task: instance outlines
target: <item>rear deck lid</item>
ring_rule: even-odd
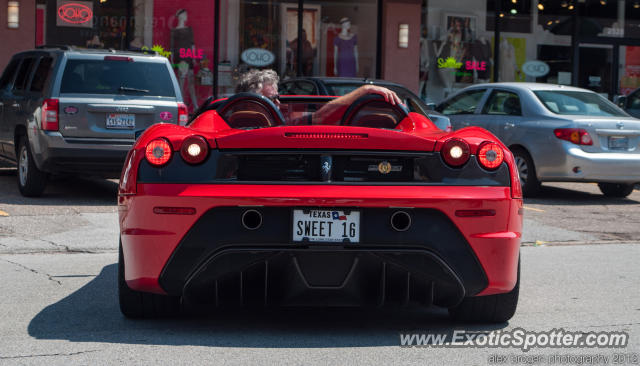
[[[233,130],[230,134],[216,138],[219,149],[330,149],[353,150],[383,150],[406,151],[433,151],[438,135],[431,137],[420,136],[396,130],[356,127],[326,126],[284,126],[249,130]]]

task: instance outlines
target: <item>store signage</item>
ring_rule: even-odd
[[[486,62],[484,61],[466,61],[465,68],[467,70],[487,71],[486,70]]]
[[[193,50],[189,48],[180,48],[179,52],[180,54],[180,58],[185,59],[183,58],[199,59],[203,59],[204,53],[203,54],[203,49],[197,49]]]
[[[172,54],[170,51],[165,50],[163,46],[159,45],[153,45],[152,49],[147,46],[140,47],[142,51],[154,51],[158,53],[158,54],[167,58],[170,58]]]
[[[438,64],[438,68],[439,68],[445,69],[443,68],[459,69],[464,64],[460,62],[457,62],[455,58],[449,56],[446,60],[442,58],[438,58],[437,62]]]
[[[249,65],[258,67],[267,66],[271,64],[275,61],[275,57],[273,53],[267,50],[259,48],[252,48],[246,50],[242,52],[241,56],[241,60]]]
[[[536,60],[531,60],[533,61],[528,61],[523,64],[522,69],[525,75],[532,77],[542,77],[548,74],[550,70],[550,68],[548,64],[544,62]]]
[[[80,2],[58,1],[57,16],[56,26],[92,27],[93,11],[93,3],[85,1]]]

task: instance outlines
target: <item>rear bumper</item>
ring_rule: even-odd
[[[111,178],[119,177],[128,151],[133,146],[133,141],[100,139],[72,139],[63,137],[59,132],[47,132],[38,130],[36,138],[33,144],[33,151],[36,164],[41,170],[51,173],[67,173],[87,175],[98,175]]]
[[[562,165],[551,168],[541,169],[543,172],[540,178],[544,181],[564,181],[587,182],[635,183],[640,182],[640,154],[630,153],[590,153],[585,151],[573,144],[563,142],[563,146],[565,157]]]
[[[515,284],[522,223],[522,201],[510,199],[510,189],[503,187],[439,187],[267,186],[148,184],[138,186],[138,195],[119,197],[121,234],[125,259],[125,280],[134,290],[192,296],[221,305],[258,303],[289,305],[363,305],[415,301],[452,306],[464,296],[484,295],[509,292]],[[355,244],[323,244],[295,243],[291,241],[292,211],[294,207],[347,207],[361,211],[360,243]],[[413,216],[413,225],[405,232],[396,232],[389,225],[389,216],[398,209],[393,207],[402,207]],[[259,230],[245,230],[239,219],[247,206],[263,212],[264,221]],[[194,207],[196,215],[159,215],[152,212],[156,206]],[[457,218],[454,211],[462,209],[494,209],[497,215],[492,217]]]

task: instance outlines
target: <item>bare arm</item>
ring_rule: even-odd
[[[362,96],[368,94],[378,94],[384,97],[385,101],[393,105],[401,104],[402,102],[395,92],[384,87],[373,85],[364,85],[353,91],[326,104],[313,114],[313,124],[319,123],[328,116],[340,109],[345,109]]]

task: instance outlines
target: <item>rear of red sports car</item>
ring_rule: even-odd
[[[278,109],[265,98],[244,94],[215,104],[186,127],[158,124],[146,131],[130,151],[122,174],[119,193],[120,236],[119,291],[121,312],[130,317],[151,317],[175,314],[182,299],[219,306],[356,306],[418,303],[448,307],[453,317],[469,321],[504,322],[516,312],[519,283],[519,251],[522,223],[522,203],[520,185],[511,154],[490,132],[472,127],[452,133],[442,133],[424,117],[372,97],[318,124],[309,117],[326,99],[292,98]]]

